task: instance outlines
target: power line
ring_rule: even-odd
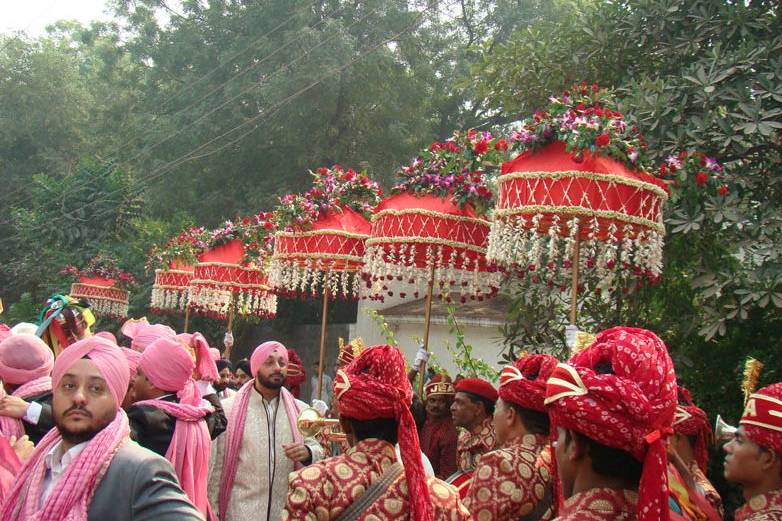
[[[231,63],[237,57],[253,47],[263,39],[268,38],[274,34],[300,13],[296,12],[276,26],[270,31],[261,35],[243,49],[232,56],[225,62],[221,63],[190,85],[184,85],[178,90],[172,93],[164,100],[161,111],[180,94],[183,94],[185,87],[189,87],[190,92],[194,91],[195,86],[219,70],[226,64]],[[240,76],[259,66],[295,40],[292,41],[276,49],[270,54],[255,62],[238,73],[231,76],[206,95],[199,98],[182,109],[176,111],[170,116],[175,116],[192,108],[204,99]],[[128,143],[123,143],[106,157],[112,157],[124,148],[128,147]],[[33,196],[29,195],[27,197],[14,203],[18,206],[22,206],[31,200]],[[24,188],[19,188],[16,192],[8,197],[9,202],[24,191]],[[127,110],[130,112],[139,105],[141,101],[137,101]],[[328,19],[324,18],[312,27],[317,27]],[[141,136],[135,136],[129,143],[136,142]],[[162,130],[160,125],[152,131]],[[5,225],[9,221],[2,221],[0,225]],[[317,1],[310,6],[315,6]]]
[[[254,123],[263,117],[270,117],[277,113],[282,107],[321,83],[325,80],[345,70],[354,64],[383,46],[397,39],[403,34],[415,28],[422,19],[426,12],[430,10],[438,4],[440,0],[433,0],[427,7],[419,12],[413,23],[386,39],[371,47],[358,56],[339,67],[338,67],[269,108],[267,112],[263,112],[209,140],[156,170],[146,178],[139,182],[147,184],[132,192],[131,198],[139,195],[155,181],[174,168],[186,162],[213,154],[239,141],[257,129],[257,126],[235,139],[208,153],[197,156],[193,155],[213,143],[246,126]],[[91,216],[96,219],[108,215],[112,212],[108,211]],[[85,209],[95,202],[87,202],[79,208]],[[105,195],[110,196],[120,192],[122,190],[116,190]],[[39,231],[44,228],[40,226],[31,231]]]

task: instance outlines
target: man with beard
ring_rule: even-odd
[[[178,484],[171,465],[164,459],[128,440],[129,428],[127,416],[120,407],[129,383],[129,372],[125,357],[117,346],[102,338],[92,337],[74,343],[62,352],[55,362],[53,372],[53,414],[56,427],[43,438],[15,480],[0,513],[0,519],[6,521],[39,520],[56,521],[78,519],[92,521],[110,519],[118,521],[149,519],[177,521],[202,520],[200,514],[190,503]]]
[[[751,394],[748,401],[733,440],[723,446],[727,454],[724,467],[724,475],[727,481],[741,485],[746,503],[735,512],[734,517],[735,521],[782,521],[782,383],[775,383]]]
[[[215,361],[218,372],[218,380],[212,383],[213,386],[217,392],[217,394],[221,401],[233,396],[236,392],[231,388],[233,377],[233,366],[229,360],[221,358]]]
[[[457,432],[450,413],[450,408],[455,392],[453,385],[447,375],[434,375],[425,387],[426,403],[426,418],[421,433],[421,448],[431,462],[436,477],[446,479],[457,471],[456,458]]]
[[[249,381],[232,397],[225,400],[224,405],[228,418],[228,428],[213,444],[212,461],[209,478],[209,499],[220,521],[236,521],[248,519],[275,521],[281,518],[288,486],[287,477],[292,471],[322,458],[322,447],[313,439],[303,439],[297,427],[299,412],[308,405],[297,400],[283,386],[288,366],[288,351],[281,343],[272,341],[259,345],[251,356],[250,369],[254,379]]]

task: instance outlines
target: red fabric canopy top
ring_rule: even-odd
[[[353,275],[361,269],[365,248],[364,243],[370,234],[371,225],[364,217],[350,208],[344,207],[341,211],[331,212],[321,215],[308,230],[284,231],[276,234],[270,269],[270,283],[276,290],[291,295],[319,295],[323,290],[324,281],[332,295],[340,295],[346,298],[358,296],[358,285]]]
[[[254,315],[268,317],[276,315],[276,297],[271,293],[266,274],[259,267],[243,265],[244,246],[241,240],[236,239],[206,251],[198,256],[199,262],[195,265],[192,279],[189,288],[189,306],[194,312],[221,319],[225,319],[234,300],[239,314]]]
[[[127,316],[129,292],[114,286],[115,280],[97,276],[85,277],[87,276],[79,276],[79,282],[71,285],[70,295],[76,298],[85,298],[90,301],[92,311],[96,314],[113,318],[122,318]]]
[[[576,216],[582,223],[595,218],[599,221],[598,238],[608,238],[608,226],[613,223],[617,228],[616,236],[622,238],[626,225],[630,225],[635,236],[642,228],[664,234],[662,208],[669,192],[665,182],[645,173],[632,171],[612,158],[589,154],[580,162],[575,161],[562,142],[554,142],[537,151],[525,153],[502,165],[502,174],[498,180],[500,190],[495,214],[497,219],[541,215],[538,230],[546,234],[554,216],[560,217],[560,235],[569,235],[569,230],[564,221]],[[584,239],[595,237],[591,227],[579,226],[579,232]],[[533,227],[530,219],[527,227]]]
[[[634,172],[612,158],[587,153],[580,161],[567,151],[563,142],[554,142],[538,150],[527,152],[503,164],[502,175],[498,178],[499,192],[487,253],[489,259],[504,267],[524,271],[537,271],[533,279],[556,283],[563,270],[569,270],[576,242],[580,245],[582,269],[593,270],[603,287],[625,280],[624,273],[656,280],[662,273],[662,251],[664,234],[663,207],[668,197],[668,190],[664,182],[642,172]]]
[[[365,256],[364,277],[367,281],[370,298],[381,299],[386,294],[392,295],[387,282],[395,279],[418,285],[427,285],[434,267],[434,280],[446,298],[455,291],[465,298],[493,296],[497,291],[499,280],[494,276],[495,266],[486,261],[486,250],[490,221],[477,216],[472,206],[466,205],[460,208],[451,198],[442,198],[429,194],[422,195],[403,193],[387,197],[376,207],[372,222],[371,237],[366,241],[367,248]],[[479,276],[488,271],[492,276]]]

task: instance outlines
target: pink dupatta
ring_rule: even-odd
[[[213,408],[173,402],[157,399],[136,402],[134,406],[149,405],[160,409],[176,418],[176,423],[172,439],[165,456],[174,468],[183,489],[193,504],[208,520],[211,516],[211,510],[208,502],[207,487],[209,460],[211,441],[208,429],[204,418],[208,413],[213,412]]]

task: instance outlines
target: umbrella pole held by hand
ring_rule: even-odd
[[[233,296],[229,308],[227,330],[226,332],[228,333],[232,331],[232,327],[234,315]],[[233,346],[233,342],[230,345],[226,346],[224,357],[230,361],[230,358]]]
[[[425,318],[424,331],[423,346],[424,350],[428,351],[431,313],[432,302],[435,270],[434,262],[431,267],[426,299],[425,310]],[[425,379],[426,361],[424,360],[421,364],[419,370],[419,395],[423,398]]]
[[[318,400],[321,400],[322,393],[324,366],[327,319],[329,294],[328,288],[324,286],[323,294],[322,317],[319,357],[318,376],[318,381],[317,394]]]

